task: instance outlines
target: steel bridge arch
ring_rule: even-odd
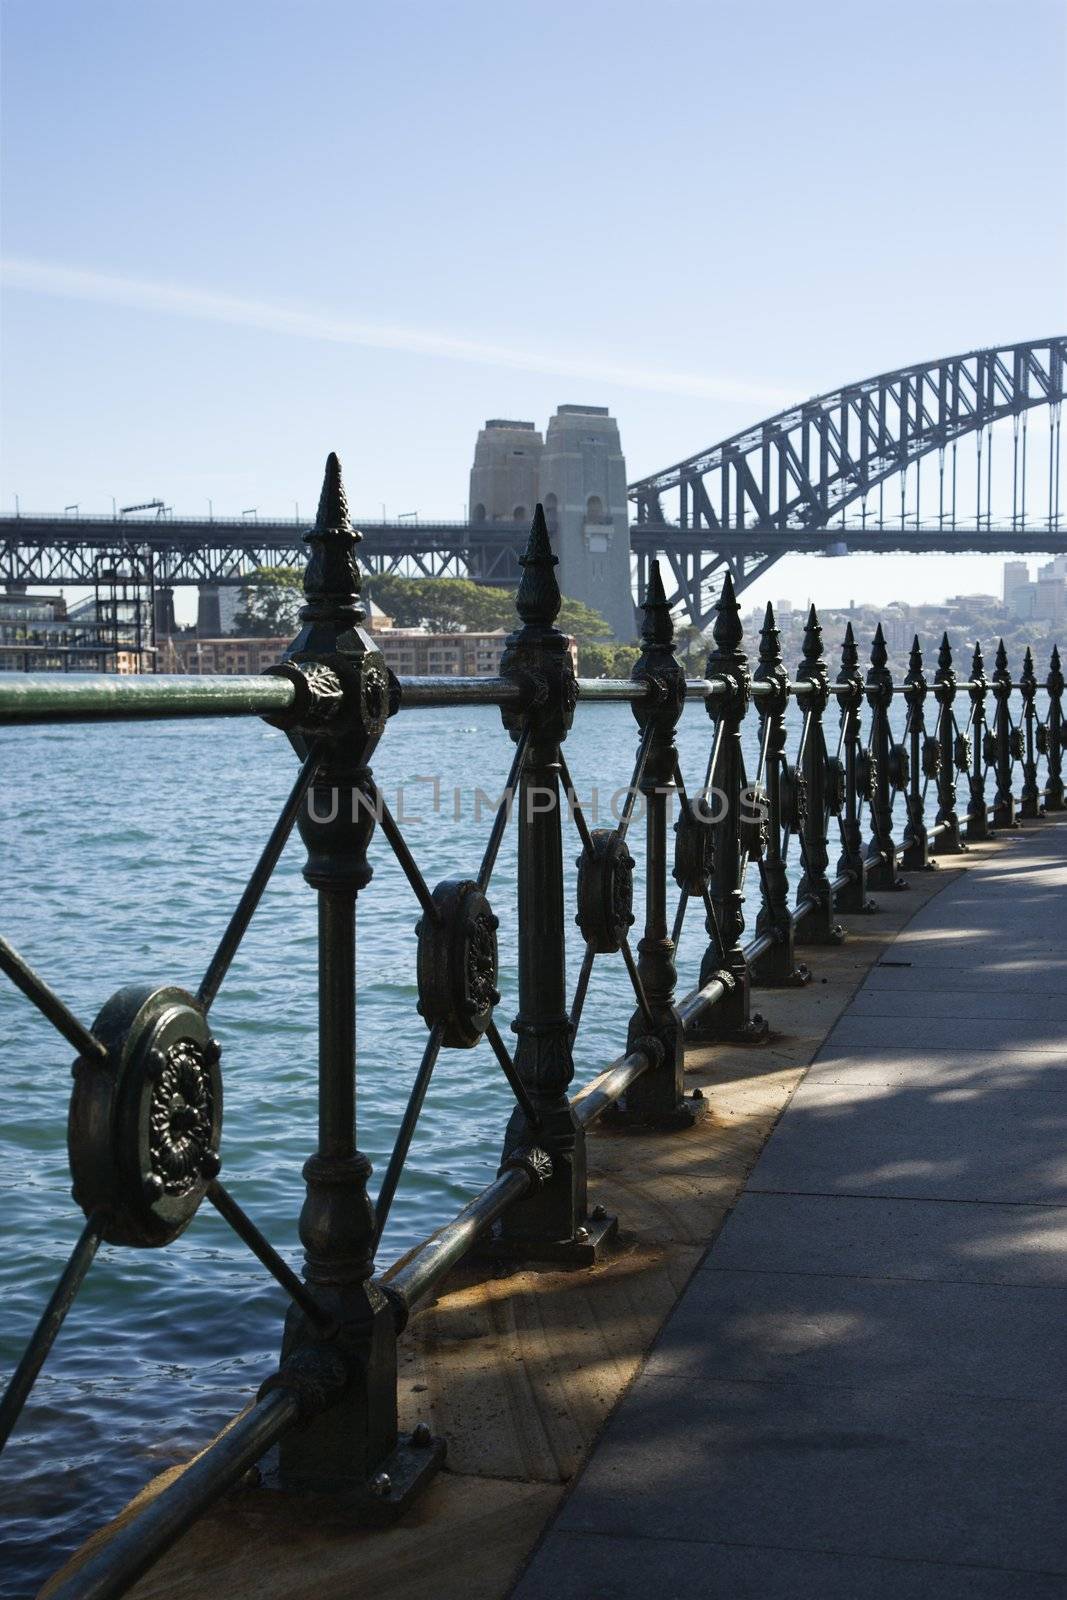
[[[629,485],[628,496],[637,505],[632,539],[642,567],[657,547],[667,557],[692,620],[702,626],[708,615],[705,598],[709,578],[721,566],[730,568],[737,590],[746,587],[789,550],[825,549],[833,540],[832,518],[841,518],[849,504],[864,504],[870,491],[931,453],[1037,406],[1052,406],[1057,424],[1063,395],[1067,335],[974,350],[904,367],[815,396],[668,468]],[[663,497],[677,495],[673,518],[664,511]],[[943,541],[926,548],[953,548]]]

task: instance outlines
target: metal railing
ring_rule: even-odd
[[[1064,804],[1063,676],[1057,650],[1041,687],[1029,652],[1014,684],[1002,644],[989,677],[977,649],[965,680],[957,680],[946,636],[930,681],[916,640],[903,684],[893,683],[880,626],[864,673],[850,625],[832,677],[815,608],[809,612],[798,674],[789,678],[769,605],[752,671],[730,580],[721,595],[705,679],[687,681],[675,655],[672,616],[654,566],[631,680],[579,680],[555,620],[561,603],[549,533],[538,507],[516,598],[519,617],[496,678],[396,679],[364,631],[353,534],[336,457],[330,457],[309,553],[301,631],[283,663],[262,677],[30,678],[0,683],[0,724],[202,716],[260,716],[285,730],[300,764],[294,785],[195,994],[174,985],[120,988],[88,1029],[19,954],[0,940],[0,967],[77,1052],[67,1145],[84,1230],[0,1403],[0,1445],[8,1438],[101,1242],[137,1249],[171,1244],[208,1200],[290,1296],[279,1365],[246,1415],[54,1592],[64,1600],[119,1596],[204,1509],[277,1443],[277,1486],[342,1496],[356,1518],[399,1514],[441,1463],[445,1445],[424,1426],[398,1437],[395,1346],[405,1324],[473,1245],[510,1258],[589,1264],[610,1244],[616,1221],[588,1201],[585,1153],[587,1129],[608,1114],[640,1129],[684,1136],[704,1107],[683,1089],[685,1039],[759,1041],[768,1025],[752,1006],[752,989],[805,983],[797,946],[839,944],[838,914],[870,910],[869,891],[903,888],[900,875]],[[306,1263],[299,1279],[221,1183],[222,1065],[209,1014],[293,826],[308,849],[304,875],[319,900],[319,1134],[299,1223]],[[515,752],[481,858],[431,889],[376,783],[370,761],[392,718],[414,706],[497,704]],[[421,908],[414,959],[426,1046],[376,1200],[369,1193],[370,1165],[355,1144],[355,908],[373,873],[367,850],[380,829]],[[375,1257],[439,1053],[476,1048],[484,1038],[515,1096],[498,1176],[453,1219],[377,1276]],[[637,759],[616,826],[590,828],[562,751],[580,702],[629,702],[636,723]],[[621,1057],[573,1095],[573,1050],[596,957],[618,956],[635,996]],[[489,893],[507,827],[517,829],[518,1040],[512,1055],[497,1028],[497,921]],[[567,997],[563,810],[581,841],[576,893],[582,956],[574,991]],[[703,782],[686,787],[675,737],[690,701],[702,702],[711,724]],[[689,906],[704,914],[707,944],[691,993],[678,1000],[675,953]],[[634,863],[627,842],[640,802],[645,838],[643,929],[633,950]],[[745,884],[754,870],[759,902],[753,937],[745,943]],[[749,715],[757,720],[758,760],[749,774],[741,734]],[[895,738],[890,710],[903,697],[904,737]],[[790,706],[800,715],[796,748],[788,759]],[[680,808],[670,849],[670,808]],[[669,878],[679,890],[668,916]]]

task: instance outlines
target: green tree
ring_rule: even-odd
[[[590,642],[580,642],[578,648],[578,672],[581,677],[610,677],[614,675],[613,670],[615,651],[613,646]]]
[[[641,652],[636,645],[622,645],[615,648],[613,654],[611,676],[615,678],[626,679],[630,677],[632,669]]]
[[[518,626],[514,591],[456,578],[414,578],[393,574],[379,574],[364,579],[364,592],[399,628],[425,627],[428,631],[446,633],[462,631],[485,632]],[[262,567],[241,589],[242,607],[235,620],[240,630],[249,634],[272,635],[294,633],[302,598],[302,573],[294,567]],[[601,641],[610,646],[611,630],[601,613],[579,601],[564,598],[557,626],[581,641]]]
[[[607,642],[612,636],[611,629],[605,618],[593,608],[579,601],[564,597],[556,624],[563,632],[573,636],[580,641],[602,640]]]
[[[379,607],[400,627],[424,627],[434,632],[487,631],[518,626],[514,591],[455,578],[409,578],[390,574],[373,576],[366,581],[366,591]],[[611,631],[607,622],[596,610],[578,601],[564,598],[557,624],[561,630],[580,639],[610,639]]]
[[[235,626],[240,633],[252,636],[292,635],[296,630],[299,611],[303,602],[303,572],[294,566],[259,567],[252,578],[241,587],[240,596],[242,604],[235,616]]]

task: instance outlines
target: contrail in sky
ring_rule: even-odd
[[[459,335],[369,322],[349,315],[268,302],[172,284],[9,256],[1,263],[5,286],[41,294],[149,311],[337,344],[418,354],[504,369],[553,375],[653,392],[747,404],[775,411],[796,398],[790,392],[773,386],[726,376],[688,374],[627,365],[592,354],[578,356],[491,343]]]

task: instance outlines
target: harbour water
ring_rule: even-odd
[[[0,930],[88,1023],[109,994],[130,981],[169,981],[194,989],[294,777],[295,760],[285,737],[257,721],[199,721],[0,730],[0,854],[4,863]],[[0,1596],[24,1596],[155,1473],[205,1442],[251,1395],[276,1362],[285,1297],[211,1209],[205,1205],[183,1238],[164,1251],[101,1250],[0,1465]],[[293,836],[211,1013],[224,1054],[224,1178],[242,1205],[295,1266],[302,1162],[315,1145],[316,899],[301,877],[302,847]],[[72,1051],[6,982],[0,989],[0,1189],[2,1197],[0,1376],[6,1380],[66,1259],[83,1219],[71,1199],[64,1134]],[[513,748],[493,708],[408,712],[392,720],[375,759],[376,774],[429,883],[476,870],[491,822],[490,800],[502,791]],[[415,901],[379,831],[372,846],[376,877],[358,903],[359,1143],[382,1174],[426,1035],[415,1009]],[[381,1251],[383,1265],[452,1214],[494,1174],[512,1097],[485,1043],[473,1052],[445,1051],[439,1061]],[[565,751],[580,798],[597,789],[603,827],[630,776],[638,731],[627,706],[583,705]],[[596,964],[575,1053],[577,1087],[620,1053],[633,1000],[620,957],[601,957]],[[509,829],[490,894],[500,918],[502,1031],[515,1013],[514,831]],[[701,786],[710,744],[710,724],[700,704],[687,706],[678,738],[687,785]],[[694,984],[706,938],[695,907],[687,919],[678,954],[681,994]],[[577,834],[570,826],[565,849],[571,906]],[[635,820],[631,834],[641,892],[642,826]],[[756,718],[745,727],[751,773],[755,771]],[[581,950],[575,929],[567,980],[572,990]]]

